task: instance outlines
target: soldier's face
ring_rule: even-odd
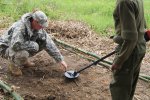
[[[31,25],[32,29],[37,30],[39,30],[43,28],[38,22],[39,21],[33,20],[31,23]]]

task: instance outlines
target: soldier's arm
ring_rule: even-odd
[[[45,39],[46,45],[46,50],[50,56],[51,56],[56,60],[54,61],[59,62],[63,61],[63,57],[60,52],[59,50],[51,38],[47,33],[48,32],[44,31],[46,35],[46,41]]]
[[[137,29],[136,26],[135,15],[134,15],[135,13],[133,8],[134,8],[131,3],[130,1],[124,1],[126,0],[122,1],[118,6],[118,9],[120,18],[121,28],[121,37],[122,37],[124,41],[121,46],[121,49],[117,58],[115,62],[114,61],[114,65],[122,66],[122,65],[129,57],[133,51],[137,43],[138,35]]]

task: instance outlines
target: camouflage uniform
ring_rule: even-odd
[[[119,68],[120,69],[115,70],[113,74],[113,79],[110,85],[110,89],[112,98],[112,100],[132,100],[135,90],[138,79],[139,74],[140,70],[141,63],[146,51],[146,42],[144,38],[145,22],[144,18],[143,1],[141,0],[117,0],[117,4],[115,9],[114,12],[115,27],[117,35],[114,37],[114,41],[120,45],[116,48],[117,53],[113,63],[113,65],[117,65]]]
[[[58,62],[62,61],[63,59],[62,55],[61,54],[56,46],[46,31],[43,29],[37,30],[39,31],[33,30],[31,28],[31,24],[29,19],[32,17],[32,13],[26,13],[20,18],[22,19],[18,21],[13,24],[4,35],[1,36],[0,41],[0,53],[2,56],[3,57],[11,59],[15,64],[20,65],[24,64],[24,63],[29,56],[32,56],[42,50],[45,49],[48,53],[50,55]]]

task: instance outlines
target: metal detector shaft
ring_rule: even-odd
[[[84,70],[92,66],[92,65],[96,65],[101,61],[110,56],[114,54],[116,51],[114,51],[105,56],[101,58],[87,66],[83,68],[76,72],[77,73],[79,73]]]

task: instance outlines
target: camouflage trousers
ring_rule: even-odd
[[[17,65],[21,66],[22,65],[26,62],[29,57],[35,55],[38,51],[39,53],[39,47],[38,43],[37,43],[33,41],[29,41],[31,42],[27,41],[24,46],[24,49],[23,50],[15,51],[14,51],[9,47],[6,48],[0,47],[0,55],[4,58],[9,60],[13,62]]]
[[[112,98],[112,100],[132,100],[133,98],[137,83],[139,75],[141,63],[143,58],[145,54],[146,53],[140,54],[139,53],[139,52],[137,48],[136,48],[131,55],[127,61],[125,61],[125,62],[121,67],[121,69],[119,69],[113,72],[113,78],[110,84],[110,90]]]

